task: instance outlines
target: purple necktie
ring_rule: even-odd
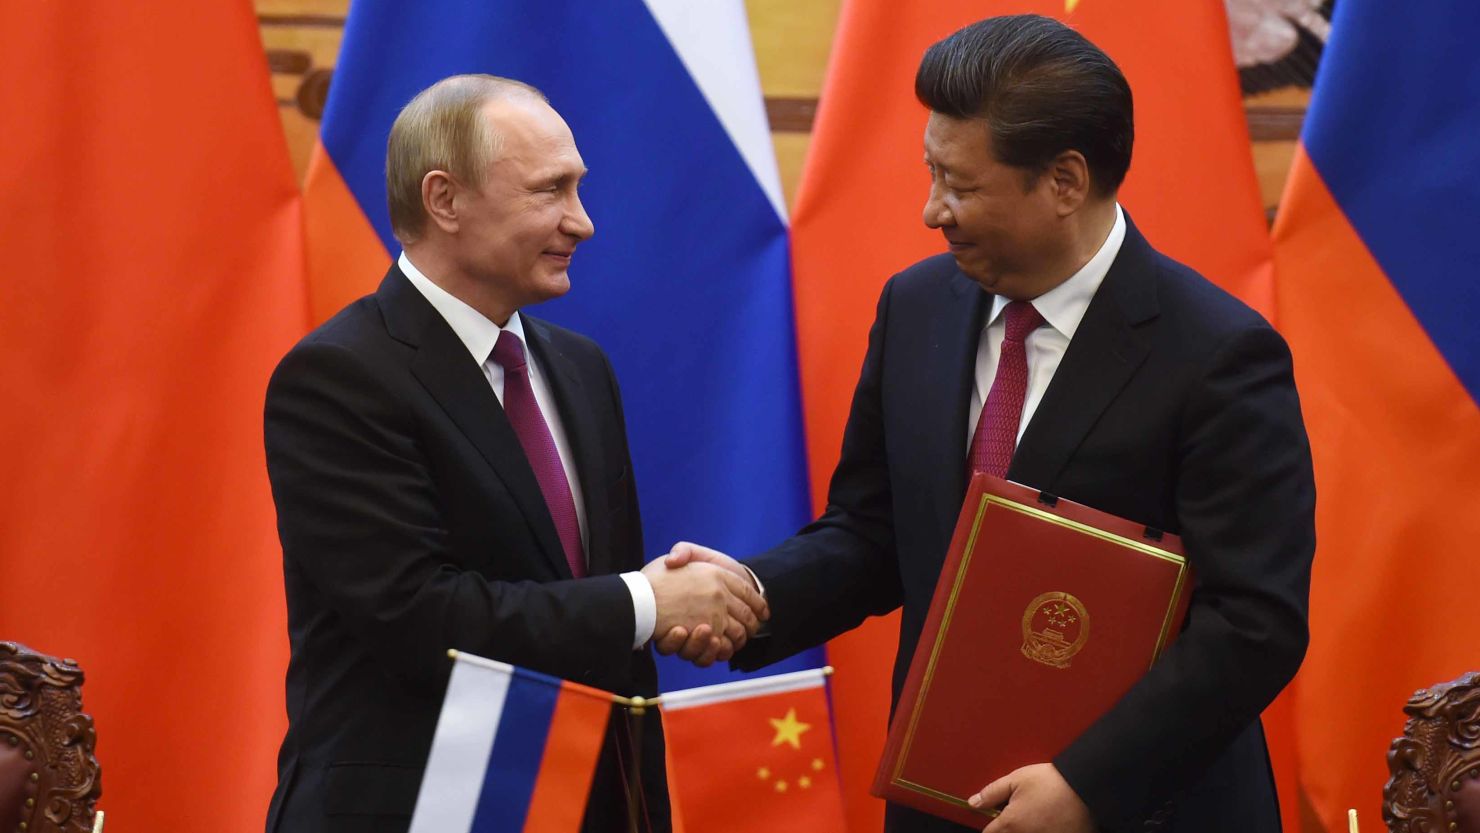
[[[524,348],[518,336],[506,329],[500,332],[490,358],[504,369],[504,388],[503,407],[532,468],[563,547],[566,559],[574,577],[580,578],[587,575],[578,519],[572,494],[558,450],[532,390]]]
[[[971,473],[984,472],[1000,477],[1005,477],[1014,452],[1027,389],[1028,377],[1025,343],[1027,335],[1044,323],[1044,319],[1028,301],[1012,301],[1005,308],[1006,330],[994,379],[976,427],[969,455]]]

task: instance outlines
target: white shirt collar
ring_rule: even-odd
[[[403,250],[398,260],[398,266],[418,291],[426,298],[449,325],[468,350],[477,363],[481,365],[487,361],[500,334],[505,329],[512,331],[524,343],[525,337],[519,312],[515,311],[505,326],[501,328],[462,300],[451,294],[433,282],[413,264]]]
[[[1067,338],[1072,338],[1098,288],[1102,283],[1119,252],[1126,234],[1126,225],[1122,209],[1117,203],[1115,207],[1115,219],[1107,238],[1093,257],[1067,280],[1030,302],[1048,324]],[[995,296],[987,322],[989,326],[996,321],[1010,300],[1000,295]]]

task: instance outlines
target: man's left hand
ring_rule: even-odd
[[[1087,807],[1051,763],[1042,763],[1020,768],[988,785],[979,793],[967,800],[974,807],[994,807],[1006,804],[1000,815],[985,827],[983,833],[1094,833],[1094,824]]]

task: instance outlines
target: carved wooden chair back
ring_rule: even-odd
[[[1387,757],[1391,777],[1384,788],[1383,814],[1389,830],[1395,833],[1480,833],[1480,673],[1470,672],[1457,679],[1415,692],[1403,709],[1408,716],[1403,735],[1394,740]]]
[[[16,643],[0,641],[0,833],[89,833],[93,830],[95,804],[101,793],[99,765],[94,755],[95,733],[92,717],[81,712],[82,671],[73,660],[60,660],[30,650]]]

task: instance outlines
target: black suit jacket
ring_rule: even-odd
[[[1188,624],[1174,645],[1128,695],[1053,761],[1105,830],[1139,830],[1151,819],[1162,829],[1201,833],[1278,831],[1280,821],[1258,715],[1295,673],[1307,644],[1306,612],[1312,555],[1314,490],[1309,453],[1285,342],[1261,317],[1184,266],[1159,255],[1129,223],[1123,247],[1093,299],[1014,456],[1008,478],[1182,536],[1196,575]],[[771,637],[752,641],[734,663],[750,669],[848,631],[868,616],[903,606],[892,693],[896,699],[914,652],[965,493],[968,412],[978,339],[991,299],[944,254],[921,262],[891,279],[882,294],[824,515],[793,538],[747,562],[768,589]],[[898,807],[889,808],[889,831],[957,831],[963,828]]]
[[[526,339],[552,389],[572,448],[587,510],[589,578],[573,579],[534,474],[482,370],[445,321],[394,265],[375,294],[358,300],[306,337],[281,361],[268,388],[265,418],[267,460],[283,545],[291,656],[287,678],[288,729],[279,758],[279,783],[268,814],[267,831],[406,831],[451,667],[445,651],[455,648],[625,694],[656,695],[656,671],[649,651],[632,651],[634,616],[630,593],[617,574],[643,565],[640,521],[618,389],[608,361],[594,342],[567,330],[523,315]],[[586,831],[626,830],[619,755],[630,763],[630,743],[617,741],[622,719],[615,711],[587,813]],[[649,716],[642,741],[647,800],[658,831],[668,826],[660,723]]]

